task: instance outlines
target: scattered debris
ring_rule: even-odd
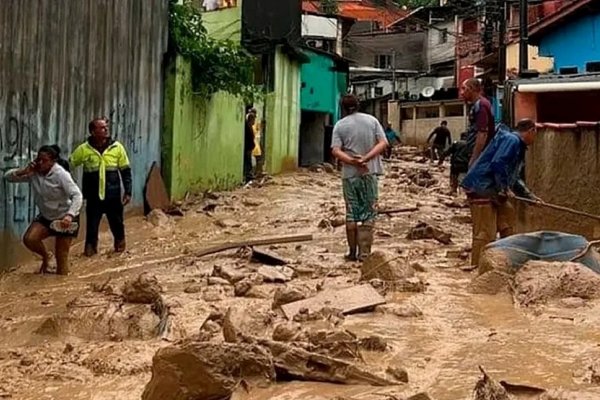
[[[142,273],[134,280],[129,280],[125,282],[122,288],[122,295],[125,301],[129,303],[148,304],[152,304],[158,300],[162,292],[162,288],[159,283],[156,277],[148,274],[149,273]]]
[[[238,271],[231,267],[226,265],[222,266],[220,265],[216,265],[213,267],[212,276],[217,277],[227,280],[230,284],[235,284],[243,280],[248,275]]]
[[[332,292],[327,291],[321,292],[314,297],[280,306],[288,319],[292,319],[301,309],[306,309],[310,312],[318,311],[326,307],[342,310],[342,314],[348,314],[368,310],[378,305],[385,303],[385,299],[370,285],[366,285],[356,286]]]
[[[423,316],[423,312],[417,306],[410,303],[406,303],[404,304],[389,304],[381,305],[376,307],[375,311],[382,314],[389,314],[394,315],[398,317],[405,318],[414,318]]]
[[[389,366],[386,370],[386,373],[393,377],[393,378],[399,382],[406,383],[410,382],[409,381],[408,373],[404,368],[398,367]]]
[[[314,240],[312,235],[293,235],[291,236],[284,236],[271,238],[250,240],[228,243],[223,244],[202,250],[195,254],[196,257],[202,257],[213,254],[233,249],[245,247],[265,246],[267,245],[289,243],[310,241]]]
[[[437,184],[438,180],[434,178],[428,170],[424,169],[420,169],[409,174],[409,178],[411,182],[418,186],[428,188],[433,186]]]
[[[482,367],[479,367],[483,375],[477,383],[474,390],[474,395],[473,400],[512,400],[512,398],[509,394],[504,387],[501,386],[498,382],[493,379],[486,373]]]
[[[451,234],[444,232],[440,229],[429,224],[424,222],[421,222],[410,230],[409,234],[407,235],[407,239],[414,240],[430,239],[434,239],[443,244],[447,245],[452,243]]]
[[[168,216],[160,209],[154,209],[146,216],[146,220],[154,226],[157,227],[162,227],[167,226],[170,222],[170,220]]]
[[[289,261],[274,253],[254,247],[252,250],[251,260],[260,263],[273,266],[283,266],[289,264]]]
[[[272,305],[272,309],[276,309],[283,305],[303,300],[307,298],[308,292],[309,291],[304,288],[287,286],[282,288],[278,288],[275,293]]]

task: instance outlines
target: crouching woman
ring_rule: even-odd
[[[39,213],[27,230],[23,238],[24,245],[31,251],[39,255],[42,259],[40,273],[47,273],[49,265],[49,255],[43,242],[46,238],[55,237],[55,255],[57,266],[57,274],[67,275],[69,271],[69,253],[73,238],[77,238],[79,226],[79,215],[82,204],[82,194],[69,172],[60,165],[65,163],[60,157],[60,149],[56,146],[41,146],[36,159],[25,167],[20,169],[13,169],[6,172],[5,179],[11,182],[29,182],[33,193],[35,202]]]

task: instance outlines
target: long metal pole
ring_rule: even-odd
[[[528,0],[520,0],[520,33],[519,64],[520,74],[524,73],[528,68]]]

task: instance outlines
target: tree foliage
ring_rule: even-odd
[[[227,40],[218,40],[210,37],[202,23],[202,13],[188,1],[181,4],[171,1],[170,8],[169,34],[171,42],[178,54],[190,61],[192,69],[192,85],[194,92],[201,95],[208,96],[219,91],[223,91],[244,97],[246,101],[251,101],[259,91],[257,87],[253,85],[253,76],[254,58],[242,48],[240,44]]]

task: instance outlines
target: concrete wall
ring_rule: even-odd
[[[456,56],[456,43],[455,24],[454,20],[436,24],[434,29],[428,29],[428,46],[427,50],[429,66],[450,61],[455,60]],[[446,34],[444,34],[444,30],[446,30]]]
[[[403,143],[415,146],[421,146],[427,144],[427,139],[431,132],[444,120],[448,122],[448,127],[451,131],[453,140],[458,140],[461,133],[465,131],[467,127],[466,106],[461,103],[440,103],[436,102],[426,103],[419,103],[418,105],[404,104],[393,102],[388,103],[390,121],[394,128],[399,127],[399,131],[402,136]],[[438,106],[437,117],[425,118],[421,118],[418,109],[424,107],[428,108]],[[455,108],[462,107],[462,115],[458,116],[449,116],[447,109],[448,105],[452,105]],[[391,119],[394,116],[400,120]]]
[[[565,67],[578,66],[580,74],[585,72],[586,63],[590,61],[600,61],[600,13],[595,12],[562,25],[559,29],[549,33],[540,40],[540,54],[544,56],[554,57],[555,70]]]
[[[240,99],[226,93],[217,93],[209,99],[193,94],[191,84],[191,68],[188,62],[178,56],[170,61],[166,71],[165,92],[165,124],[163,138],[163,174],[172,199],[181,199],[186,193],[208,189],[227,189],[241,183],[243,172],[244,106]],[[241,7],[208,12],[203,15],[205,26],[213,36],[221,39],[240,40]]]
[[[272,174],[293,170],[298,167],[299,137],[300,113],[300,64],[296,61],[292,60],[278,48],[275,54],[274,92],[267,94],[265,101],[266,105],[265,122],[266,120],[265,131],[266,171]]]
[[[546,57],[539,55],[539,47],[528,45],[529,61],[528,59],[529,69],[533,69],[538,71],[541,73],[546,73],[551,72],[554,68],[554,59],[551,57]],[[508,44],[506,50],[506,67],[507,71],[518,71],[519,67],[519,42]]]
[[[396,61],[395,66],[397,69],[422,70],[426,69],[427,59],[426,45],[427,41],[427,33],[423,32],[417,32],[401,33],[385,33],[354,35],[349,37],[345,42],[344,55],[355,61],[358,66],[370,66],[375,67],[375,57],[382,55],[391,55],[394,49],[396,52]]]
[[[600,215],[600,201],[598,201],[598,187],[600,187],[600,132],[595,127],[575,126],[571,128],[554,127],[550,125],[539,130],[536,140],[528,152],[526,164],[526,180],[533,192],[547,202],[594,214]],[[583,235],[590,239],[600,238],[600,225],[597,221],[543,208],[519,207],[519,231],[526,232],[541,230],[552,230]]]

